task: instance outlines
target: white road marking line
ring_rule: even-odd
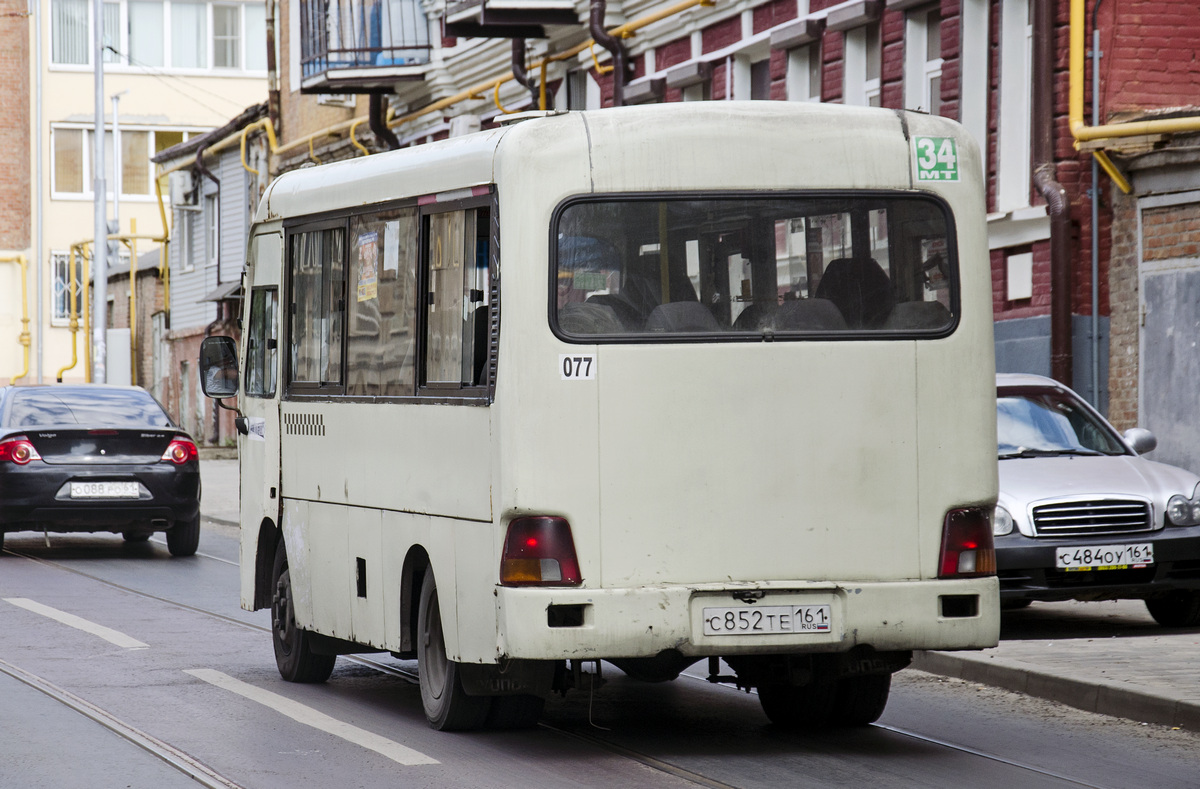
[[[99,637],[117,646],[129,649],[148,649],[148,645],[122,633],[87,620],[26,598],[4,598],[5,601],[28,611],[42,615],[61,623]]]
[[[236,679],[216,670],[204,669],[192,669],[184,672],[199,679],[270,708],[294,720],[375,752],[403,765],[419,765],[440,764],[437,760],[405,746],[326,715],[310,707],[275,693],[254,686]]]

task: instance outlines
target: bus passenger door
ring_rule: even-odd
[[[244,333],[245,384],[241,407],[246,423],[246,434],[239,433],[239,452],[241,487],[240,497],[242,606],[248,610],[254,609],[255,561],[261,524],[267,521],[280,528],[280,444],[279,421],[280,377],[280,300],[279,285],[282,245],[280,233],[264,233],[253,237],[250,248],[251,262],[246,297],[249,305]],[[261,557],[259,561],[271,561],[273,557]],[[270,591],[260,590],[259,598]]]

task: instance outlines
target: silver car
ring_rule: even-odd
[[[1200,625],[1200,477],[1183,469],[1143,458],[1158,442],[1148,430],[1134,428],[1121,435],[1075,392],[1055,381],[1041,376],[997,374],[997,414],[1000,493],[994,521],[995,546],[1003,606],[1017,608],[1032,601],[1142,599],[1158,624],[1175,627]]]

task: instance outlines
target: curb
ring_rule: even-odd
[[[202,519],[213,523],[230,527],[240,528],[240,525],[237,521],[208,515],[201,513]]]
[[[1159,724],[1200,731],[1200,700],[1191,701],[1165,696],[1146,689],[1133,690],[1127,684],[1067,677],[1036,668],[1024,663],[993,657],[972,657],[942,652],[914,651],[911,667],[925,672],[958,678],[1065,704],[1085,711],[1142,722]]]

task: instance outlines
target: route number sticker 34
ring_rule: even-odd
[[[946,137],[913,137],[917,158],[917,174],[919,182],[934,181],[944,181],[959,182],[959,172],[956,142],[954,138]]]

